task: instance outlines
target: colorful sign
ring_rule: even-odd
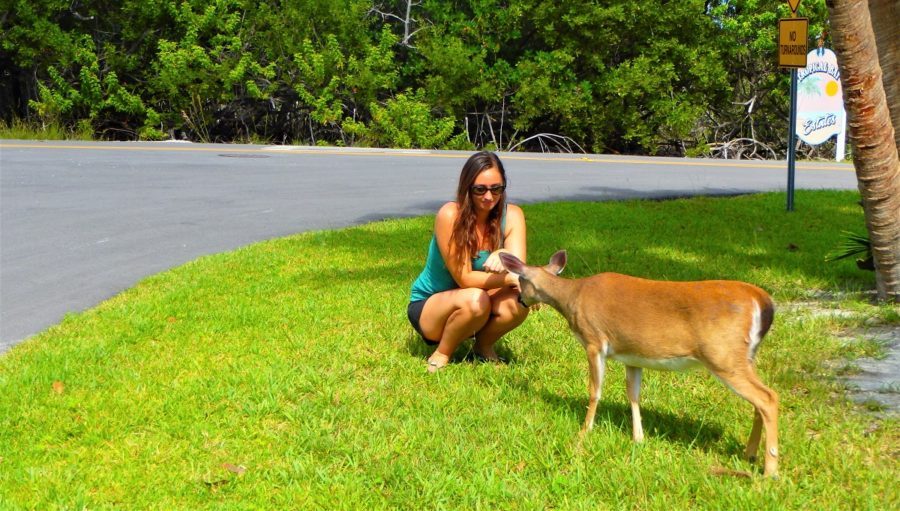
[[[800,139],[811,145],[821,144],[834,135],[838,135],[837,159],[842,161],[844,153],[846,119],[839,70],[835,54],[831,50],[819,48],[807,54],[807,67],[798,70],[797,115],[795,130]]]

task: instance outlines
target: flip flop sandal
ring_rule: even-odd
[[[427,371],[430,373],[435,373],[443,369],[448,365],[447,363],[443,364],[439,364],[436,362],[431,361],[427,361]]]

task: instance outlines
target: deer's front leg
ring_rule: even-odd
[[[589,404],[587,413],[582,430],[582,434],[593,429],[595,415],[597,406],[601,398],[603,381],[605,376],[606,361],[604,356],[597,347],[587,345],[586,349],[589,366]]]
[[[642,368],[638,367],[626,366],[626,385],[628,398],[631,406],[633,427],[633,438],[635,442],[643,442],[643,435],[642,424],[639,406],[639,400],[642,372]]]

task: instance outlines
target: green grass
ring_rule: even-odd
[[[783,194],[652,202],[528,204],[529,260],[542,263],[559,247],[569,250],[568,277],[609,270],[662,279],[734,278],[750,281],[771,291],[781,309],[757,359],[761,377],[781,395],[780,481],[761,477],[762,466],[741,459],[753,409],[706,373],[645,372],[642,402],[646,442],[632,444],[622,365],[610,363],[595,430],[579,444],[577,435],[587,403],[586,358],[558,313],[546,307],[501,341],[499,350],[511,363],[499,366],[464,361],[465,344],[452,366],[434,376],[425,373],[426,348],[413,334],[404,314],[410,285],[423,264],[433,217],[386,221],[343,230],[302,234],[200,259],[145,280],[119,296],[64,321],[0,357],[0,509],[667,509],[896,509],[898,502],[898,421],[876,418],[848,400],[828,361],[841,360],[848,351],[833,335],[872,317],[900,324],[895,308],[870,305],[860,292],[873,287],[873,277],[847,260],[826,264],[822,260],[840,242],[842,230],[862,230],[863,221],[855,192],[798,192],[794,213],[785,213]],[[854,317],[816,316],[788,304],[828,293],[842,295],[840,306],[855,311]],[[751,478],[716,474],[723,470],[753,473]]]
[[[82,122],[73,127],[65,127],[57,123],[28,122],[20,119],[14,119],[10,124],[0,120],[0,139],[37,140],[94,140],[93,130],[89,122]]]

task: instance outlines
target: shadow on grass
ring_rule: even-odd
[[[856,206],[857,197],[852,193],[819,191],[797,194],[804,207],[790,213],[785,212],[781,197],[777,194],[667,201],[646,200],[597,204],[537,204],[528,206],[529,252],[532,264],[542,264],[558,249],[568,249],[570,264],[565,273],[570,278],[610,271],[648,278],[672,280],[732,279],[749,281],[768,287],[794,289],[799,281],[808,280],[813,285],[824,283],[852,289],[870,287],[872,278],[849,264],[824,264],[824,257],[841,243],[842,231],[864,231],[862,215]],[[775,283],[759,282],[761,273],[778,278]]]
[[[712,419],[691,417],[656,410],[651,406],[641,406],[642,422],[645,440],[655,438],[677,443],[690,448],[698,448],[704,451],[720,450],[723,437],[723,429]],[[598,429],[598,425],[605,423],[610,425],[628,438],[632,438],[631,412],[630,405],[602,398],[597,409],[593,434],[602,434]],[[584,419],[588,402],[587,394],[583,398],[567,397],[544,391],[540,397],[547,403],[560,410],[568,416],[577,417],[577,424],[580,428]],[[741,439],[728,439],[724,455],[742,455],[744,447]],[[748,408],[747,421],[747,435],[752,425],[753,414]],[[714,411],[709,409],[709,415],[713,415]]]
[[[373,212],[359,217],[353,220],[352,225],[361,225],[373,222],[394,219],[404,219],[416,217],[424,215],[433,215],[449,200],[434,200],[430,201],[425,201],[410,205],[400,212],[394,211],[385,211]]]
[[[415,330],[410,325],[405,338],[404,346],[399,349],[413,357],[425,360],[435,351],[436,345],[427,345]],[[458,347],[450,359],[452,364],[467,363],[480,364],[485,362],[475,359],[472,348],[474,343],[473,339],[467,339]],[[504,346],[502,341],[495,346],[496,353],[508,363],[515,363],[516,361],[514,354]]]
[[[758,190],[746,188],[715,188],[707,187],[690,190],[680,189],[662,189],[651,191],[645,191],[632,188],[595,186],[582,188],[581,193],[563,195],[545,196],[537,200],[525,199],[516,203],[521,204],[534,204],[564,202],[603,202],[645,200],[650,201],[666,201],[693,198],[700,196],[714,198],[731,197],[758,193]]]
[[[427,359],[436,347],[426,344],[416,331],[409,325],[405,340],[405,352],[414,357],[422,359],[423,361]]]

